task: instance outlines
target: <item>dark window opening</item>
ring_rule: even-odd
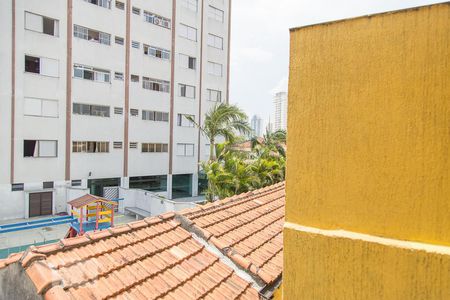
[[[71,182],[71,186],[75,187],[76,186],[81,186],[82,182],[81,180],[72,180]]]
[[[14,191],[23,191],[24,189],[24,183],[14,183],[16,184],[12,184],[11,190]]]
[[[129,183],[129,187],[133,189],[140,189],[155,192],[162,192],[167,190],[167,176],[163,175],[159,176],[148,176],[134,177],[130,177]]]
[[[51,35],[55,35],[55,21],[53,19],[45,18],[44,16],[43,21],[43,33]]]
[[[43,182],[43,188],[46,189],[50,189],[54,187],[54,182],[52,181],[48,182]]]
[[[120,178],[108,178],[104,179],[89,179],[88,182],[88,188],[90,189],[90,193],[97,196],[103,197],[104,195],[104,188],[107,187],[116,187],[120,186]]]
[[[195,69],[196,65],[196,59],[193,57],[189,57],[189,61],[188,65],[189,63],[188,68],[191,69]]]
[[[37,141],[35,140],[24,140],[24,157],[32,157],[36,156],[37,152]]]
[[[181,175],[173,175],[172,180],[172,199],[187,197],[191,197],[192,195],[192,174],[185,174]]]
[[[36,57],[29,56],[25,56],[25,71],[28,72],[40,74],[40,58]]]
[[[84,70],[83,74],[83,78],[89,80],[94,80],[94,72],[89,70]]]

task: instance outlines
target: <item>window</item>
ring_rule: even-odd
[[[169,93],[170,87],[170,82],[166,81],[143,77],[143,88],[146,89],[162,92]]]
[[[25,72],[33,73],[53,77],[58,77],[59,75],[59,64],[58,60],[33,56],[25,55]]]
[[[111,35],[107,33],[94,30],[78,25],[74,25],[74,37],[75,37],[87,40],[92,42],[96,42],[101,44],[110,45],[110,41]]]
[[[140,48],[140,43],[136,41],[132,41],[132,47],[138,49]]]
[[[219,49],[223,50],[223,38],[212,34],[208,34],[207,45]]]
[[[115,5],[117,9],[124,10],[125,6],[125,5],[124,3],[119,1],[115,1]]]
[[[222,77],[223,73],[223,68],[222,64],[220,64],[212,62],[208,62],[207,70],[208,74],[210,74],[215,76]]]
[[[137,75],[133,75],[132,73],[131,78],[131,82],[139,82],[139,76]]]
[[[195,87],[193,86],[188,85],[184,84],[179,84],[179,96],[189,98],[195,98]]]
[[[43,189],[52,189],[54,186],[54,182],[52,181],[48,182],[43,182]]]
[[[142,152],[145,153],[167,153],[168,151],[168,144],[154,143],[142,143],[141,146]]]
[[[190,144],[178,143],[177,146],[177,156],[186,156],[186,157],[190,156],[194,156],[194,144]]]
[[[113,142],[113,148],[116,149],[122,149],[123,147],[123,143],[121,142]]]
[[[121,107],[114,107],[114,114],[122,115],[123,113],[123,108]]]
[[[121,37],[115,36],[115,43],[120,45],[124,45],[124,39]]]
[[[130,109],[130,115],[133,116],[138,116],[139,114],[139,110],[137,109]]]
[[[179,56],[180,63],[181,67],[194,70],[196,69],[196,58],[183,54],[180,53]]]
[[[138,143],[136,142],[130,142],[130,147],[129,145],[130,149],[137,149]]]
[[[141,11],[140,9],[136,7],[132,7],[132,13],[138,15],[140,15]]]
[[[72,180],[71,182],[71,186],[73,187],[77,186],[81,186],[82,182],[81,180]]]
[[[24,183],[14,183],[16,184],[12,184],[11,189],[11,191],[23,191],[24,189]]]
[[[46,17],[32,13],[28,12],[25,12],[25,29],[54,36],[59,36],[59,21],[57,20]]]
[[[114,75],[114,79],[117,80],[123,80],[124,78],[124,77],[123,73],[119,72],[115,72]]]
[[[221,10],[212,6],[209,6],[208,17],[215,20],[223,23],[224,21],[224,12]]]
[[[193,122],[188,119],[188,117],[193,118],[191,119],[195,120],[195,116],[194,115],[178,114],[177,123],[178,126],[183,127],[193,127],[195,126]]]
[[[163,59],[164,60],[170,60],[170,51],[165,49],[155,47],[146,45],[144,45],[144,54],[150,56]]]
[[[156,121],[161,122],[168,122],[169,120],[169,113],[165,112],[154,111],[150,111],[142,110],[142,120]]]
[[[57,118],[59,114],[58,113],[58,100],[51,100],[34,98],[30,98],[24,97],[24,115],[30,116],[47,117],[53,117]]]
[[[207,89],[208,101],[218,102],[222,102],[221,95],[221,91],[209,89]]]
[[[72,151],[75,153],[108,153],[109,151],[109,142],[97,141],[73,141],[72,144]]]
[[[74,76],[75,78],[79,78],[89,80],[100,82],[110,82],[110,72],[106,70],[97,69],[92,67],[77,65],[75,63],[74,68]]]
[[[24,147],[23,149],[24,157],[57,157],[57,141],[51,140],[24,140]]]
[[[110,9],[111,7],[111,0],[83,0],[85,1],[98,6]]]
[[[73,114],[86,115],[93,116],[110,117],[110,107],[108,106],[94,105],[75,103],[73,103]]]
[[[188,26],[183,24],[180,24],[179,33],[180,36],[187,39],[194,41],[197,41],[197,29],[193,27]]]
[[[198,0],[182,0],[181,3],[182,6],[191,10],[197,12],[198,6]]]
[[[165,175],[161,175],[157,176],[148,176],[130,177],[129,180],[129,188],[132,189],[138,189],[156,192],[166,191],[167,189],[167,176]]]
[[[163,27],[169,29],[171,28],[171,20],[167,18],[163,17],[147,11],[144,11],[144,13],[145,21],[146,21],[155,25]]]

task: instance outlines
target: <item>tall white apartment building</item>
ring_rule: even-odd
[[[262,137],[263,133],[263,119],[257,115],[253,115],[253,116],[251,119],[251,124],[250,124],[254,135],[258,137]]]
[[[3,70],[0,74],[0,207],[0,219],[21,218],[65,212],[70,188],[89,188],[91,193],[102,195],[105,187],[137,188],[164,193],[169,199],[198,195],[198,163],[208,158],[208,142],[185,116],[192,116],[201,123],[206,112],[219,102],[228,102],[229,69],[230,11],[232,0],[0,0],[0,17],[1,31],[0,62]]]
[[[287,93],[285,92],[277,92],[274,96],[274,123],[273,130],[277,130],[281,129],[286,130],[287,128],[287,110],[288,102]]]

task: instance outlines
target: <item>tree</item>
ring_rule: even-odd
[[[267,186],[284,180],[285,174],[285,157],[277,153],[272,149],[261,143],[255,146],[251,152],[235,150],[233,147],[229,147],[229,143],[225,142],[216,145],[215,151],[217,156],[216,160],[202,163],[202,170],[206,175],[208,179],[208,187],[206,191],[206,198],[210,201],[214,200],[218,198],[220,199]]]
[[[274,132],[267,130],[263,137],[262,141],[256,137],[251,139],[252,145],[253,150],[258,146],[264,145],[267,149],[269,149],[274,152],[272,154],[278,153],[278,154],[286,158],[285,148],[287,140],[287,134],[286,130],[279,129]]]
[[[210,161],[215,161],[216,159],[215,148],[218,137],[223,137],[228,142],[232,143],[236,138],[235,132],[239,132],[241,134],[248,134],[252,131],[247,120],[248,120],[247,116],[240,108],[235,105],[231,105],[223,103],[214,106],[206,115],[203,124],[199,124],[190,116],[186,117],[209,139],[210,145]]]

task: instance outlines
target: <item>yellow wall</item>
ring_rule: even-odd
[[[291,52],[289,94],[288,157],[286,219],[288,223],[327,230],[337,229],[387,238],[450,246],[450,6],[449,3],[294,29],[291,33]],[[379,298],[378,285],[383,285],[383,296],[397,300],[400,295],[419,298],[419,294],[397,294],[394,287],[404,290],[413,289],[420,280],[428,291],[439,287],[440,281],[431,286],[421,280],[438,271],[450,282],[449,272],[441,272],[450,268],[448,257],[440,264],[432,263],[436,258],[432,252],[422,258],[431,263],[431,269],[424,268],[422,277],[412,271],[420,267],[416,256],[403,244],[394,251],[388,246],[364,239],[358,244],[354,241],[335,240],[325,236],[318,238],[311,236],[299,229],[285,230],[284,299],[300,299],[292,296],[303,296],[307,299],[327,299],[335,289],[337,299]],[[382,273],[390,271],[389,265],[398,267],[402,272],[389,287],[385,281],[377,282],[372,280]],[[295,287],[307,287],[316,284],[322,287],[313,294]],[[343,272],[346,280],[333,280],[334,275]],[[401,258],[397,264],[391,264],[397,254]],[[354,274],[356,266],[367,269]],[[336,252],[343,256],[342,260],[336,259]],[[313,261],[305,263],[311,254]],[[329,279],[318,282],[322,276]],[[316,253],[310,249],[321,250]]]

